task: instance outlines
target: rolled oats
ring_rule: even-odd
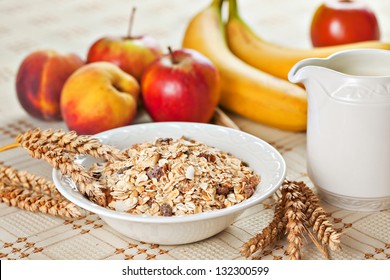
[[[136,214],[168,216],[177,216],[198,213],[220,209],[232,206],[252,196],[260,180],[259,176],[248,165],[232,155],[213,147],[208,146],[202,143],[182,137],[178,139],[166,138],[159,138],[154,141],[134,145],[125,151],[129,160],[109,162],[103,164],[95,164],[92,168],[93,173],[103,186],[108,186],[104,191],[109,201],[108,207],[114,210]]]

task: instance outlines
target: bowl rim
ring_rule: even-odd
[[[60,179],[64,177],[59,169],[53,168],[52,173],[52,178],[55,185],[59,192],[66,198],[77,206],[103,217],[108,218],[132,222],[149,223],[157,223],[164,224],[193,222],[203,220],[213,219],[234,214],[241,212],[257,204],[270,196],[280,187],[284,180],[286,175],[286,164],[284,159],[280,153],[271,145],[258,137],[243,131],[231,128],[213,124],[184,122],[157,122],[153,123],[147,123],[137,124],[116,128],[99,133],[91,136],[102,139],[106,134],[129,128],[136,129],[141,126],[156,126],[177,125],[186,126],[195,124],[199,126],[216,127],[235,133],[240,133],[248,137],[260,142],[270,150],[277,156],[277,161],[280,165],[281,175],[276,182],[273,187],[264,192],[262,192],[260,196],[253,199],[250,198],[232,206],[226,208],[194,214],[190,214],[181,216],[171,216],[167,217],[161,216],[139,215],[116,211],[111,209],[100,206],[92,202],[80,194],[76,189],[69,186],[64,186]]]

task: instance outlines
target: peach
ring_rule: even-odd
[[[95,134],[106,130],[131,124],[136,116],[138,98],[140,93],[140,87],[136,79],[122,70],[117,66],[108,62],[95,62],[82,67],[72,74],[66,82],[63,88],[61,98],[61,111],[65,122],[70,130],[74,130],[79,134]]]
[[[74,54],[68,54],[64,55],[52,50],[40,50],[32,53],[25,58],[19,67],[16,80],[16,90],[18,99],[22,107],[32,116],[44,120],[61,120],[60,101],[60,97],[63,85],[67,79],[73,72],[84,64],[81,58]]]

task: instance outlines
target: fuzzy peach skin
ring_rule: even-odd
[[[61,99],[61,111],[65,122],[70,130],[74,130],[79,134],[89,135],[101,132],[106,130],[131,124],[136,116],[137,103],[140,92],[140,87],[136,79],[122,70],[114,64],[107,62],[95,62],[84,66],[79,69],[68,79],[63,88]]]
[[[25,58],[19,67],[16,80],[16,89],[18,100],[27,113],[34,117],[44,120],[50,121],[55,120],[61,120],[60,101],[60,97],[63,85],[69,76],[76,70],[81,67],[84,63],[80,57],[74,54],[68,54],[64,55],[52,50],[40,50],[32,53]]]

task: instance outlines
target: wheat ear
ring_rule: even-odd
[[[64,199],[58,198],[54,198],[41,193],[37,193],[33,191],[24,188],[20,186],[6,185],[2,182],[0,182],[0,202],[4,202],[9,206],[17,207],[28,211],[35,212],[40,212],[49,214],[55,216],[60,216],[66,218],[77,218],[82,216],[80,211],[75,204]]]
[[[287,220],[286,229],[287,239],[289,243],[286,252],[291,260],[297,260],[301,259],[301,250],[303,246],[303,234],[305,230],[304,223],[306,218],[304,213],[305,205],[303,201],[304,197],[302,195],[298,190],[296,185],[292,184],[284,184],[281,191],[283,199],[285,217]]]
[[[102,143],[97,139],[87,135],[79,135],[74,131],[67,132],[60,130],[42,130],[38,129],[31,130],[19,135],[15,141],[21,145],[27,142],[33,143],[34,142],[40,142],[44,144],[50,144],[57,147],[63,148],[66,153],[77,155],[90,155],[96,158],[102,158],[109,161],[120,160],[124,160],[126,157],[120,150],[108,145]]]
[[[12,167],[0,164],[0,181],[7,185],[20,186],[24,188],[32,190],[36,192],[55,197],[59,198],[61,195],[56,188],[54,184],[50,181],[44,178],[30,173],[26,171],[20,171]]]
[[[315,234],[316,232],[318,241],[327,246],[333,251],[337,251],[341,249],[340,241],[341,235],[334,227],[332,223],[328,220],[326,211],[321,207],[319,198],[311,189],[302,182],[297,182],[302,193],[306,194],[307,200],[307,209],[305,213],[307,217],[306,221],[309,228],[310,226]]]
[[[50,143],[48,143],[44,140],[38,140],[31,138],[30,140],[22,141],[18,138],[22,147],[26,149],[31,157],[38,159],[43,159],[53,167],[60,170],[63,175],[68,175],[75,183],[82,194],[87,196],[92,201],[102,206],[106,206],[106,199],[104,194],[101,189],[104,189],[93,178],[92,174],[85,167],[78,163],[76,163],[74,157],[70,155],[62,148]]]
[[[284,215],[284,205],[282,204],[282,200],[279,200],[275,207],[275,210],[273,218],[270,224],[262,230],[262,232],[257,234],[245,243],[243,245],[241,250],[241,254],[246,257],[248,257],[254,253],[263,251],[266,247],[272,244],[281,238],[285,229],[286,221]]]

